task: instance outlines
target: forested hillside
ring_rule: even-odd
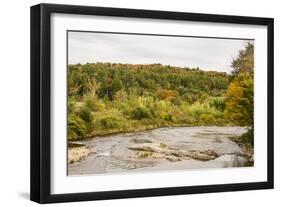
[[[253,53],[250,52],[253,47],[249,42],[244,50],[240,51],[239,57],[232,62],[233,72],[231,75],[219,72],[208,72],[198,69],[184,68],[154,64],[146,65],[138,64],[96,63],[68,65],[68,139],[79,139],[85,137],[89,137],[114,133],[138,131],[160,127],[173,126],[216,125],[242,125],[251,126],[253,122],[253,61]],[[250,58],[245,63],[245,56]]]

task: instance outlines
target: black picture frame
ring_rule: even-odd
[[[30,59],[31,65],[31,148],[30,156],[31,158],[30,191],[30,200],[40,203],[46,203],[114,199],[154,196],[161,196],[185,194],[206,193],[216,192],[235,191],[262,189],[272,189],[274,185],[274,149],[273,145],[274,123],[274,79],[273,60],[274,28],[274,20],[269,18],[221,15],[188,13],[161,11],[126,9],[82,6],[47,4],[40,4],[31,7],[31,34],[30,38],[31,46],[31,55]],[[268,131],[267,138],[267,181],[263,182],[255,182],[231,184],[226,184],[195,186],[143,189],[100,192],[91,192],[68,194],[51,194],[51,172],[50,174],[51,166],[50,152],[51,146],[50,134],[51,126],[51,92],[50,47],[50,16],[54,13],[61,13],[91,15],[122,17],[147,18],[152,19],[177,20],[184,21],[230,23],[237,24],[260,25],[267,26],[267,39],[268,43],[267,54],[268,63],[267,68],[268,79],[267,90],[268,95],[267,100],[268,106],[267,111],[268,115],[267,126]]]

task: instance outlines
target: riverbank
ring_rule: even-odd
[[[244,153],[248,156],[249,162],[249,166],[253,166],[254,162],[254,140],[253,129],[248,129],[248,131],[240,136],[238,137],[234,137],[230,138],[242,149],[243,149]]]
[[[89,155],[90,151],[87,147],[86,145],[79,143],[68,143],[68,164],[72,164],[72,163],[81,161],[82,159],[87,157]]]
[[[222,125],[218,124],[219,125],[209,124],[202,125],[192,124],[186,124],[172,123],[168,124],[167,123],[159,125],[154,124],[146,125],[140,125],[132,127],[124,128],[118,128],[102,130],[94,130],[91,132],[83,136],[73,138],[73,137],[68,138],[68,141],[80,141],[90,139],[96,137],[103,137],[107,136],[120,134],[131,133],[143,132],[152,130],[160,128],[164,128],[183,127],[209,127],[213,126],[228,127],[235,127],[235,125],[231,124],[226,125]]]

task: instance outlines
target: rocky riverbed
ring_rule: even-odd
[[[225,127],[211,126],[209,127],[184,127],[162,128],[144,132],[120,134],[103,137],[97,137],[84,141],[78,143],[83,145],[73,161],[69,161],[68,168],[68,174],[73,175],[107,173],[117,173],[123,172],[146,171],[173,170],[208,168],[243,167],[248,166],[249,157],[246,152],[241,147],[230,139],[239,136],[248,130],[244,127]],[[70,148],[68,154],[75,154],[75,148]],[[78,158],[83,150],[82,157]]]

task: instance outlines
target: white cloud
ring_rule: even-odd
[[[160,63],[164,65],[169,65],[185,67],[199,67],[205,70],[212,70],[228,72],[232,69],[230,66],[232,59],[238,55],[239,50],[243,49],[246,41],[245,40],[231,39],[202,38],[188,37],[160,36],[143,35],[123,34],[84,32],[68,32],[68,58],[69,64],[92,62],[111,62],[120,63],[145,64]]]

